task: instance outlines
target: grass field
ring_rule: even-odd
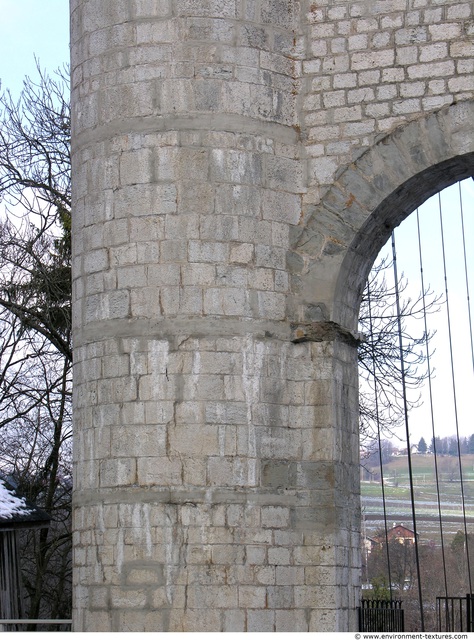
[[[451,456],[439,456],[436,461],[438,482],[436,482],[435,458],[431,455],[413,455],[411,459],[417,529],[421,540],[440,541],[441,529],[448,540],[460,529],[464,528],[463,517],[463,502],[469,531],[474,533],[474,454],[462,455],[461,461],[462,483],[458,458]],[[410,496],[409,469],[407,456],[397,456],[384,465],[384,488],[387,519],[390,526],[396,522],[401,522],[412,529],[412,510]],[[384,517],[383,512],[382,485],[378,468],[368,466],[372,473],[362,472],[361,477],[362,511],[367,536],[383,526]]]

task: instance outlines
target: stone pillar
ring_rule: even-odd
[[[75,602],[75,631],[339,631],[354,629],[358,576],[358,505],[357,384],[354,344],[337,331],[315,336],[298,321],[313,321],[311,314],[300,317],[291,274],[290,231],[300,223],[306,178],[300,140],[301,58],[300,16],[297,2],[266,0],[71,0],[74,222],[75,466],[74,538]]]

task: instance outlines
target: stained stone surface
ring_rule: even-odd
[[[433,0],[379,0],[370,3],[341,0],[71,0],[73,163],[75,492],[74,497],[74,630],[80,631],[356,631],[360,572],[357,407],[357,316],[360,293],[373,260],[393,227],[435,191],[473,172],[473,3]]]

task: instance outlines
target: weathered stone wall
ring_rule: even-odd
[[[368,269],[389,228],[407,214],[406,205],[427,196],[434,183],[432,167],[443,162],[445,183],[469,173],[472,150],[472,3],[415,0],[295,2],[286,0],[71,0],[74,222],[75,420],[75,630],[292,631],[355,630],[359,575],[359,539],[356,337],[358,294]],[[386,213],[389,198],[404,205],[397,214]],[[414,176],[424,169],[428,174],[421,190]],[[414,196],[400,197],[406,184]],[[416,145],[417,133],[431,134]]]
[[[303,120],[307,138],[306,148],[309,158],[309,183],[317,192],[319,186],[332,184],[337,171],[358,157],[380,137],[393,131],[402,124],[421,115],[472,97],[474,92],[473,57],[474,18],[472,2],[453,2],[426,0],[370,0],[363,2],[318,2],[309,5],[307,51],[311,54],[303,62],[303,75],[306,88],[303,109]]]

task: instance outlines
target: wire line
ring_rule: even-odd
[[[448,591],[446,565],[443,527],[440,492],[439,477],[437,458],[435,425],[432,384],[432,373],[428,340],[429,339],[426,306],[426,291],[424,281],[423,259],[421,237],[419,211],[417,208],[416,212],[418,243],[422,296],[423,314],[425,341],[425,347],[428,376],[428,386],[432,433],[432,445],[434,461],[437,501],[441,543],[444,584],[446,597],[448,597]]]
[[[371,340],[373,377],[374,381],[374,392],[377,432],[379,452],[379,461],[381,482],[382,498],[384,521],[385,542],[388,576],[390,597],[391,601],[393,598],[391,572],[388,532],[387,515],[386,506],[385,487],[383,471],[383,463],[381,435],[378,394],[378,388],[375,363],[374,334],[371,301],[370,283],[367,284],[367,291],[369,318],[369,324]]]
[[[473,333],[471,312],[470,299],[469,278],[467,260],[466,243],[464,221],[464,216],[463,201],[461,187],[461,182],[459,182],[459,193],[460,209],[461,223],[463,247],[464,272],[465,276],[466,290],[467,304],[468,318],[470,338],[471,354],[473,370],[474,372],[474,348]]]
[[[461,457],[459,429],[457,394],[455,378],[452,336],[450,307],[449,300],[447,270],[444,229],[443,224],[443,215],[441,203],[441,194],[438,192],[438,202],[440,223],[443,261],[444,280],[445,284],[446,308],[450,354],[451,376],[456,430],[457,452],[460,480],[461,497],[465,538],[465,544],[468,576],[469,592],[472,593],[472,591],[468,536],[466,514],[465,497]]]
[[[414,489],[410,438],[409,429],[405,371],[403,348],[403,342],[401,320],[400,301],[395,238],[395,233],[392,231],[392,248],[393,264],[395,287],[397,315],[399,346],[400,356],[401,376],[405,424],[406,434],[410,492],[411,505],[414,536],[415,555],[417,575],[421,627],[421,631],[425,631],[424,619],[423,600],[421,584],[421,573],[420,568],[418,539],[416,519]]]

